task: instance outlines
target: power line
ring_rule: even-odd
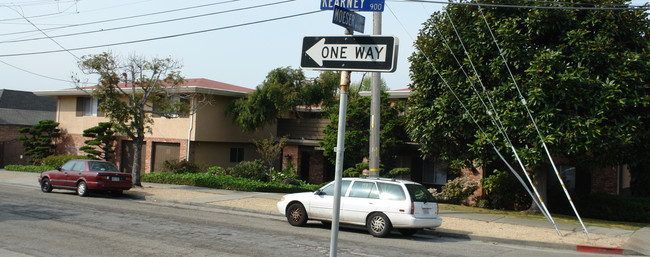
[[[315,10],[317,11],[312,11],[285,16],[267,19],[245,23],[203,30],[190,32],[157,37],[138,40],[129,41],[114,43],[91,46],[72,48],[66,49],[69,51],[73,51],[82,50],[105,47],[129,44],[139,43],[158,40],[192,35],[197,34],[240,27],[258,24],[280,20],[286,19],[318,13],[324,10]],[[0,55],[0,57],[11,57],[33,55],[55,53],[66,51],[67,50],[50,50],[48,51],[31,52],[12,54],[8,54]]]
[[[518,5],[496,4],[477,3],[461,2],[448,2],[444,1],[422,0],[403,0],[407,2],[432,3],[437,4],[454,5],[469,6],[492,7],[509,8],[532,9],[540,9],[563,10],[601,10],[624,11],[645,11],[650,10],[650,6],[620,5],[624,7],[574,7],[552,6],[536,6]],[[557,4],[557,2],[547,2],[550,4]],[[595,6],[602,5],[600,4],[592,4]]]
[[[72,82],[74,81],[67,80],[51,77],[37,73],[24,69],[8,63],[4,61],[0,60],[0,62],[15,69],[28,73],[34,75],[45,78],[58,81],[67,82]]]
[[[111,28],[80,32],[58,35],[45,37],[22,39],[10,40],[4,41],[0,41],[0,43],[12,43],[32,41],[45,39],[50,38],[55,38],[73,36],[90,34],[110,31],[130,28],[158,24],[178,21],[197,18],[215,15],[233,12],[246,10],[264,7],[291,2],[296,0],[286,0],[284,1],[271,3],[239,8],[228,10],[190,16],[153,22],[143,23],[123,26]]]
[[[207,7],[217,5],[240,1],[238,0],[231,0],[227,1],[221,2],[199,5],[181,8],[162,11],[144,14],[130,16],[110,19],[90,22],[77,24],[68,25],[51,28],[46,29],[47,31],[51,30],[55,30],[74,27],[89,25],[103,23],[117,21],[122,21],[130,19],[139,18],[156,15],[165,14],[182,11],[194,9]],[[0,36],[20,34],[38,32],[34,30],[26,31],[7,33],[0,34]]]
[[[51,38],[43,31],[39,28],[27,18],[20,12],[19,11],[7,6],[10,9],[14,11],[24,18],[24,19],[53,42],[61,48],[62,48],[62,50],[67,52],[78,60],[81,59],[78,57],[69,50],[52,38]]]

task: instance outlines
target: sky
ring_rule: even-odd
[[[303,36],[339,36],[344,34],[344,28],[332,23],[332,10],[320,11],[320,0],[284,0],[203,1],[197,0],[171,1],[141,0],[0,0],[0,72],[2,76],[0,88],[29,91],[59,90],[74,87],[70,77],[74,75],[94,83],[96,79],[81,73],[77,63],[80,56],[110,52],[121,58],[137,55],[147,58],[171,58],[182,62],[181,75],[186,78],[204,78],[253,89],[262,83],[269,71],[281,67],[300,68]],[[382,77],[391,89],[405,89],[410,82],[408,58],[413,51],[413,42],[422,26],[432,13],[443,8],[441,4],[422,3],[386,0],[382,17],[382,35],[397,36],[399,44],[397,68],[394,73],[382,73]],[[364,35],[372,35],[373,12],[358,12],[366,18]],[[352,72],[351,82],[359,82],[364,74],[360,72]],[[307,77],[318,77],[319,71],[304,70]],[[127,45],[120,43],[138,41]]]
[[[70,78],[74,75],[95,84],[97,79],[81,73],[77,63],[81,56],[110,52],[123,60],[133,55],[148,58],[173,58],[182,64],[181,75],[186,78],[204,78],[253,89],[262,83],[269,71],[281,67],[300,68],[303,36],[339,36],[344,34],[344,28],[332,23],[333,10],[320,11],[320,0],[182,0],[0,0],[0,89],[9,89],[29,91],[57,90],[75,87]],[[444,4],[397,0],[386,0],[382,17],[382,35],[397,36],[399,44],[396,72],[381,74],[382,78],[390,89],[404,89],[410,84],[408,58],[414,51],[413,43],[424,23],[433,13],[442,9]],[[372,34],[373,12],[359,12],[366,18],[364,35]],[[362,78],[363,72],[352,72],[351,81],[358,83]],[[318,77],[318,71],[305,70],[306,77]],[[641,5],[648,0],[633,0],[632,5]]]

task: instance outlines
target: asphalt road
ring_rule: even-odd
[[[277,216],[200,207],[154,203],[131,199],[127,196],[116,198],[106,195],[96,195],[82,198],[69,191],[56,191],[47,194],[39,191],[37,186],[30,187],[7,184],[0,184],[0,255],[55,256],[329,256],[330,230],[317,223],[311,223],[306,227],[298,228],[290,226],[284,219]],[[339,235],[338,256],[585,256],[586,254],[573,251],[487,243],[467,240],[420,235],[405,238],[397,233],[388,238],[374,238],[363,229],[343,228]]]

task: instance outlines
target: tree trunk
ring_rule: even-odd
[[[133,186],[142,187],[140,177],[141,163],[142,159],[141,157],[143,141],[141,138],[137,138],[139,139],[134,140],[135,147],[134,151],[133,162],[132,178]]]
[[[547,205],[547,199],[548,201],[547,192],[548,173],[547,175],[548,168],[545,164],[544,166],[538,167],[531,170],[530,174],[533,184],[544,204]],[[539,213],[541,206],[537,206],[534,201],[526,212]],[[535,193],[534,192],[531,188],[531,192]],[[537,196],[534,197],[537,198]]]

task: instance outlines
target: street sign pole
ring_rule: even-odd
[[[338,236],[339,230],[340,207],[341,195],[342,174],[345,146],[345,132],[346,126],[347,104],[348,90],[350,82],[350,71],[341,71],[340,90],[340,94],[339,115],[337,137],[335,169],[335,182],[333,208],[333,213],[331,229],[330,257],[336,257],[337,255]],[[345,29],[345,35],[352,35],[354,32],[350,29]]]
[[[369,161],[369,177],[380,177],[380,124],[380,111],[381,105],[380,92],[381,72],[373,72],[371,78],[371,106],[370,131],[369,154],[370,152]],[[382,12],[375,12],[373,15],[373,35],[381,35]]]

